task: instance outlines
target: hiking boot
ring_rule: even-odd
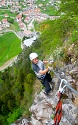
[[[44,93],[47,97],[48,93],[44,91]]]
[[[51,92],[48,93],[44,92],[45,95],[50,98],[52,97]]]

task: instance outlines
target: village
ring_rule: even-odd
[[[17,34],[20,38],[21,36],[21,40],[24,36],[29,37],[35,36],[34,35],[35,31],[34,26],[34,21],[37,21],[38,23],[48,19],[52,20],[58,17],[56,16],[49,16],[49,15],[45,13],[41,13],[40,8],[41,6],[42,8],[43,4],[38,4],[37,6],[36,1],[37,0],[25,0],[22,2],[19,0],[0,0],[0,8],[4,9],[5,10],[5,14],[1,15],[0,16],[3,16],[3,18],[4,19],[0,20],[0,35],[2,35],[3,31],[8,32],[6,31],[10,30],[10,23],[8,21],[9,14],[6,13],[6,10],[8,10],[12,13],[14,13],[12,14],[16,13],[18,14],[14,17],[11,17],[10,15],[10,18],[13,18],[16,23],[17,21],[17,23],[19,27],[19,32],[17,32]],[[48,2],[50,3],[45,5],[48,6],[50,5],[48,4],[52,4],[53,6],[53,0],[51,0]],[[43,0],[44,2],[46,1],[44,0]],[[5,9],[6,8],[8,9]]]
[[[35,41],[39,35],[40,33],[35,30],[35,24],[34,26],[35,20],[38,24],[39,23],[43,21],[48,19],[53,20],[59,17],[60,16],[54,16],[54,15],[52,16],[48,14],[44,13],[42,13],[40,9],[41,7],[44,8],[45,11],[47,5],[47,7],[52,6],[53,6],[53,2],[56,0],[48,0],[48,3],[46,4],[42,4],[47,2],[45,1],[47,0],[41,0],[42,2],[41,4],[41,2],[37,4],[36,5],[36,1],[39,1],[37,0],[0,0],[0,36],[1,36],[7,32],[13,32],[20,40],[21,38],[21,44],[20,46],[23,50],[23,48],[31,46],[34,41],[35,43]],[[1,67],[0,66],[0,70],[2,70],[8,66],[10,66],[11,65],[13,60],[16,60],[16,55],[15,57],[8,61]],[[11,21],[11,22],[8,20],[9,18]],[[18,26],[18,30],[16,29]],[[13,29],[11,28],[14,27]],[[26,39],[23,39],[24,38]]]

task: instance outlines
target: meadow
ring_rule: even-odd
[[[8,14],[9,17],[16,17],[16,13],[12,13],[10,10],[6,9],[0,9],[0,15],[3,15],[4,17],[4,14]]]
[[[13,32],[9,32],[1,36],[0,37],[0,66],[1,66],[7,61],[13,57],[17,55],[22,51],[21,46],[21,41]]]
[[[55,12],[57,12],[54,7],[55,6],[52,6],[49,0],[43,0],[45,1],[39,0],[37,0],[36,3],[38,6],[40,3],[44,4],[40,7],[39,7],[42,13],[45,13],[51,16],[54,16],[58,14]]]
[[[16,17],[16,13],[12,13],[11,11],[7,9],[8,10],[4,9],[0,9],[0,21],[5,18],[4,15],[4,14],[8,14],[8,16],[14,19]]]

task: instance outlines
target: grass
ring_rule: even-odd
[[[5,19],[4,14],[8,14],[9,17],[11,17],[15,18],[16,17],[16,13],[12,13],[11,11],[7,9],[8,10],[0,9],[0,20],[4,19],[4,17]]]
[[[15,31],[17,31],[15,32],[20,31],[20,29],[17,22],[12,23],[14,24],[10,24],[10,29]]]
[[[43,3],[41,4],[45,4],[49,3],[50,0],[44,0],[46,1],[38,0],[36,2],[37,5]]]
[[[17,55],[22,51],[21,46],[21,40],[19,39],[18,38],[14,33],[10,32],[8,33],[7,33],[2,36],[0,36],[0,67],[2,65],[7,61],[13,57]]]
[[[41,0],[37,0],[36,3],[38,5],[42,3],[43,4],[42,7],[40,7],[41,12],[44,13],[45,13],[51,16],[56,15],[57,15],[55,8],[50,4],[52,3],[48,3],[51,1],[49,0],[43,0],[45,1]],[[48,4],[48,5],[47,6],[47,4]]]
[[[47,15],[53,16],[54,14],[54,17],[57,13],[57,11],[53,8],[55,7],[50,6],[46,6],[45,9],[41,8],[41,12],[44,13],[49,14]]]
[[[16,14],[11,12],[12,11],[8,10],[0,9],[0,15],[8,14],[10,17],[16,17]]]
[[[0,21],[5,17],[1,16],[0,16]]]

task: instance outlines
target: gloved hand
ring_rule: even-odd
[[[49,71],[52,71],[53,67],[48,66]]]
[[[52,60],[49,61],[50,65],[51,64],[55,62]]]
[[[53,65],[53,62],[55,61],[50,60],[48,65],[49,69],[52,69]]]

